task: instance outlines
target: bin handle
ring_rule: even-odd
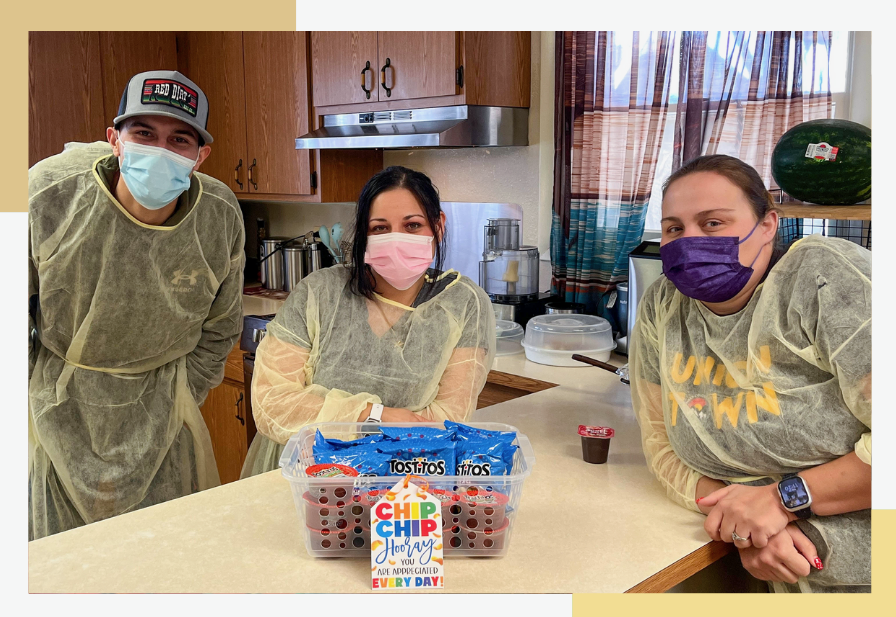
[[[280,467],[285,473],[287,465],[289,465],[298,461],[299,444],[297,440],[290,439],[286,446],[282,452],[278,462]]]
[[[517,431],[517,439],[519,443],[520,450],[526,461],[528,470],[531,470],[535,464],[535,455],[528,437]]]

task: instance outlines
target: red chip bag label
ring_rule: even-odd
[[[807,158],[813,158],[820,161],[834,161],[836,158],[839,151],[839,147],[834,147],[825,142],[815,144],[809,143],[805,156]]]
[[[578,432],[582,436],[588,437],[611,438],[615,436],[615,430],[608,427],[579,425]]]

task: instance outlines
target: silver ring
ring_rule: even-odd
[[[733,541],[737,542],[738,541],[748,541],[750,540],[749,536],[747,537],[743,537],[739,536],[736,532],[732,532],[732,537]]]

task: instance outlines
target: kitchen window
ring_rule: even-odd
[[[645,232],[656,232],[660,227],[663,182],[672,174],[673,145],[678,99],[680,64],[680,56],[676,53],[671,76],[670,101],[663,136],[662,144],[645,222]],[[829,75],[832,99],[832,113],[834,118],[849,119],[849,90],[854,32],[833,30],[831,38]],[[747,96],[746,88],[749,84],[749,73],[753,55],[751,50],[741,70],[746,77],[743,86],[739,85],[733,93],[729,112],[738,122],[727,122],[717,153],[738,156],[744,109],[743,104]],[[717,31],[709,35],[707,42],[707,55],[715,53],[724,58],[727,32]],[[825,222],[815,219],[803,219],[804,229],[819,228]],[[820,71],[816,78],[815,90],[824,89],[827,75]],[[749,33],[748,46],[752,46],[757,37],[755,31]],[[794,53],[792,49],[788,64],[792,75]],[[803,83],[803,91],[808,93],[812,84]],[[680,32],[676,32],[675,46],[679,46]]]

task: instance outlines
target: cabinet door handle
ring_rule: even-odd
[[[394,68],[391,64],[390,58],[387,58],[385,65],[381,69],[381,80],[382,86],[386,93],[387,97],[391,97],[391,91],[392,89],[386,86],[386,68],[392,68],[393,76],[393,87],[394,85]]]
[[[241,190],[243,189],[243,183],[239,179],[239,171],[243,164],[243,160],[239,158],[239,162],[234,171],[234,180]]]
[[[366,88],[366,72],[370,70],[372,79],[373,81],[373,71],[368,60],[367,60],[365,68],[362,69],[361,74],[361,88],[365,93],[367,99],[370,99],[371,89]]]
[[[253,186],[257,192],[257,183],[255,179],[253,174],[253,170],[257,165],[257,160],[254,158],[252,163],[248,168],[248,180]]]
[[[245,419],[239,415],[241,410],[240,406],[244,398],[243,392],[240,392],[239,397],[236,403],[237,410],[236,417],[240,422],[242,426],[245,426]]]

